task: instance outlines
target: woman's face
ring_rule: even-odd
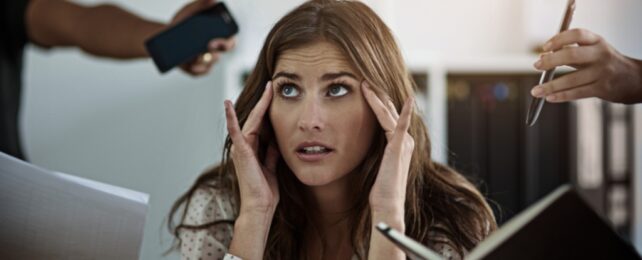
[[[375,117],[363,96],[360,88],[362,77],[350,64],[338,48],[328,42],[319,42],[295,49],[285,51],[278,57],[274,75],[272,75],[274,93],[269,115],[277,140],[280,152],[286,163],[301,182],[309,186],[322,186],[340,179],[356,168],[367,154],[375,131]]]

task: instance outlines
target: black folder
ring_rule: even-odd
[[[492,234],[471,251],[465,258],[470,259],[610,259],[641,259],[639,253],[627,242],[617,235],[615,231],[579,196],[577,192],[568,185],[564,185],[518,215]],[[421,259],[441,259],[431,254],[421,254],[429,248],[424,247],[418,252],[411,252],[417,245],[404,246],[405,241],[387,234],[394,231],[390,229],[385,230],[380,228],[381,232],[407,252],[408,255],[414,255]]]

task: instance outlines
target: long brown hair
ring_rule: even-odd
[[[240,124],[244,124],[250,112],[261,96],[263,86],[271,79],[277,59],[283,51],[320,41],[326,41],[338,47],[379,96],[390,99],[399,111],[404,101],[414,94],[416,88],[390,30],[370,8],[358,1],[342,1],[319,0],[306,2],[293,10],[278,21],[268,35],[253,71],[246,82],[245,87],[234,105]],[[447,242],[462,255],[473,247],[496,228],[494,216],[488,204],[475,186],[454,170],[431,160],[431,146],[426,128],[420,116],[414,113],[409,131],[415,142],[415,147],[409,171],[405,207],[406,234],[425,244],[440,242]],[[304,239],[303,231],[310,221],[302,195],[303,186],[281,158],[277,167],[280,198],[271,226],[265,251],[265,259],[297,259],[303,257]],[[375,180],[386,143],[384,133],[379,129],[372,142],[369,154],[355,171],[362,174],[351,174],[353,186],[363,188],[354,194],[355,202],[349,217],[352,248],[360,259],[366,259],[371,229],[371,220],[368,196]],[[231,141],[228,135],[226,140],[221,164],[200,176],[192,187],[176,201],[171,210],[168,225],[180,245],[180,229],[199,229],[223,223],[233,223],[234,220],[222,220],[198,226],[174,225],[172,219],[182,206],[181,223],[185,216],[188,202],[197,189],[216,183],[215,189],[226,190],[240,202],[233,164],[229,156]],[[261,137],[259,148],[259,159],[263,158],[267,143],[274,134],[267,134]],[[435,234],[447,239],[436,241]],[[268,121],[264,129],[272,130]],[[236,215],[239,207],[237,203],[234,207]]]

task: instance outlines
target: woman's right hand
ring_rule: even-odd
[[[279,155],[278,149],[271,145],[268,148],[264,163],[258,161],[258,140],[263,123],[264,116],[271,102],[272,95],[271,86],[271,82],[268,82],[260,99],[249,115],[242,129],[240,128],[236,114],[231,101],[225,100],[225,112],[228,132],[232,141],[231,151],[230,151],[239,185],[240,195],[240,210],[239,215],[250,215],[254,216],[261,215],[271,218],[279,200],[279,195],[277,182],[275,174],[276,165]]]
[[[279,195],[277,181],[275,173],[276,165],[279,155],[277,148],[269,145],[264,163],[258,161],[258,140],[263,123],[264,116],[270,104],[272,96],[271,82],[268,82],[260,99],[249,115],[242,129],[240,128],[236,114],[231,101],[225,100],[225,109],[228,132],[232,141],[231,151],[230,152],[235,169],[240,191],[240,211],[234,225],[234,232],[228,253],[244,259],[262,259],[274,212],[279,200]]]

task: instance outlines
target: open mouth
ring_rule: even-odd
[[[304,147],[299,149],[298,151],[299,153],[310,154],[319,154],[328,153],[333,150],[332,149],[322,146],[307,146],[309,147]]]
[[[299,147],[296,151],[297,157],[302,160],[308,162],[313,162],[322,160],[333,152],[334,150],[330,148],[323,145],[316,144],[314,145],[303,145]]]

